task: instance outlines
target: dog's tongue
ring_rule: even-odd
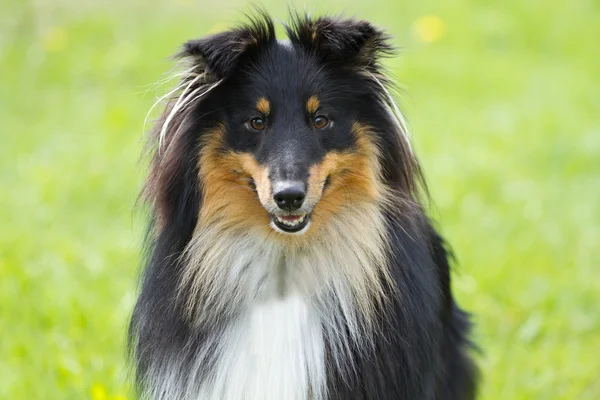
[[[300,216],[281,216],[280,219],[292,222],[296,220],[302,217]]]

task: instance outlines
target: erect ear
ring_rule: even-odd
[[[265,13],[260,13],[255,17],[251,17],[250,23],[234,29],[195,40],[191,40],[185,43],[182,52],[177,56],[190,57],[195,61],[203,65],[206,71],[218,79],[222,79],[228,76],[236,66],[242,55],[256,52],[262,47],[274,42],[276,37],[275,30],[272,20]]]
[[[292,16],[292,24],[286,28],[291,42],[310,51],[315,52],[324,59],[346,63],[350,63],[355,66],[369,69],[377,67],[377,63],[380,57],[392,54],[394,49],[389,42],[389,36],[384,32],[366,21],[350,19],[340,19],[324,17],[312,20],[307,16],[297,16]]]

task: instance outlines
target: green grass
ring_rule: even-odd
[[[439,2],[357,2],[351,6],[338,0],[314,11],[340,12],[367,18],[390,30],[404,49],[401,57],[388,63],[407,90],[406,109],[413,128],[413,141],[422,161],[435,201],[432,211],[452,243],[460,261],[453,285],[462,305],[475,313],[475,337],[484,352],[478,357],[483,372],[482,399],[599,399],[600,393],[600,58],[598,50],[600,3],[592,1],[535,1],[531,0]],[[125,374],[124,341],[126,323],[134,301],[143,220],[132,211],[144,172],[139,160],[144,116],[158,93],[144,91],[172,67],[167,58],[186,39],[221,29],[242,17],[237,10],[249,7],[229,0],[211,2],[202,8],[196,1],[150,1],[0,0],[0,399],[122,399],[131,397]],[[285,18],[285,4],[270,7],[279,18]]]

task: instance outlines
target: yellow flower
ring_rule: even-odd
[[[43,45],[47,52],[57,52],[61,51],[66,47],[67,41],[67,36],[64,30],[60,27],[52,27],[45,35],[43,38]]]
[[[425,15],[418,18],[414,23],[412,27],[413,34],[417,37],[418,40],[428,43],[438,42],[445,34],[445,24],[443,20],[439,17],[434,15]]]
[[[98,383],[94,383],[91,388],[90,390],[91,398],[93,400],[108,400],[108,394],[106,388],[102,385]]]

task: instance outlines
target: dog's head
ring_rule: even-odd
[[[268,233],[311,235],[317,233],[333,219],[344,218],[344,213],[368,205],[385,203],[393,192],[412,196],[418,167],[410,149],[399,114],[386,88],[388,82],[380,67],[380,58],[392,50],[384,33],[367,22],[324,18],[293,17],[292,23],[286,27],[289,41],[277,41],[273,24],[268,17],[261,15],[246,26],[186,43],[180,55],[187,64],[178,96],[170,102],[155,130],[155,138],[158,143],[147,191],[154,205],[160,229],[174,223],[192,229],[200,225],[216,224],[244,230],[257,228]],[[192,222],[174,220],[188,217]]]

